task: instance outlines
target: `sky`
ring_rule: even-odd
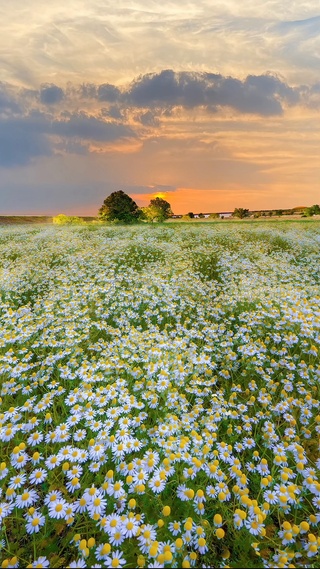
[[[123,189],[142,207],[158,194],[171,203],[174,213],[231,211],[236,207],[255,209],[288,208],[320,203],[320,0],[185,0],[132,0],[51,0],[11,0],[0,5],[0,214],[54,214],[96,215],[103,201],[111,192]]]

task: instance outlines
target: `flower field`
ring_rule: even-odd
[[[77,227],[27,226],[0,228],[0,488],[0,554],[2,567],[320,567],[320,402],[320,222],[281,223],[121,226],[86,225]]]

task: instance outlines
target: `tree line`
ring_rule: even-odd
[[[151,222],[163,222],[173,215],[170,203],[159,197],[152,198],[148,206],[140,208],[132,198],[122,190],[118,190],[107,196],[99,210],[98,219],[106,222],[132,224],[142,221]],[[57,224],[77,224],[85,222],[80,217],[74,216],[67,216],[63,213],[53,218],[53,222]],[[241,208],[235,208],[232,214],[232,217],[243,219],[250,216],[249,209]],[[302,214],[303,217],[311,216],[320,214],[320,208],[317,204],[310,207],[306,208]],[[283,215],[284,210],[275,210],[274,212],[270,211],[269,216],[275,215],[279,216]],[[181,218],[185,220],[195,218],[194,212],[190,212]],[[252,217],[259,217],[267,214],[266,212],[255,212]],[[209,216],[210,219],[220,218],[219,213],[211,213]],[[199,213],[196,217],[205,218],[205,214]]]

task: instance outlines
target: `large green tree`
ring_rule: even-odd
[[[140,216],[140,211],[138,206],[134,200],[122,190],[117,191],[112,193],[104,200],[103,204],[99,210],[99,218],[104,221],[118,221],[124,223],[132,223],[138,220]]]
[[[241,219],[242,219],[249,216],[249,211],[248,209],[240,208],[235,208],[233,213],[232,215],[233,217],[237,217]]]
[[[304,215],[307,216],[319,215],[320,213],[320,206],[317,204],[314,205],[305,209],[304,211]]]
[[[148,207],[143,208],[143,213],[145,218],[149,221],[153,222],[155,221],[162,222],[169,218],[172,214],[170,203],[159,197],[155,197],[157,198],[151,199],[150,203]]]

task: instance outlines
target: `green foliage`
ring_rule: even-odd
[[[209,219],[219,219],[220,217],[218,213],[211,213],[209,217]]]
[[[83,224],[84,222],[85,221],[81,218],[76,216],[68,216],[64,214],[60,214],[52,218],[53,223],[59,225],[74,225]]]
[[[146,220],[150,222],[162,222],[169,218],[172,214],[171,206],[167,201],[161,198],[157,197],[150,201],[149,207],[143,208],[143,215]]]
[[[103,204],[99,210],[99,218],[104,221],[110,222],[129,223],[133,223],[138,221],[141,215],[140,211],[137,204],[131,197],[121,190],[112,193],[104,200]]]
[[[249,209],[241,208],[235,208],[233,213],[233,217],[237,217],[241,219],[246,218],[244,217],[249,217]]]
[[[319,215],[320,213],[320,206],[317,204],[314,205],[305,209],[303,213],[303,215],[307,217],[311,217],[314,215]]]

